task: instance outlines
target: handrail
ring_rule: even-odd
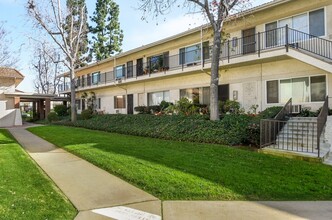
[[[317,118],[317,141],[318,157],[320,156],[320,137],[324,129],[324,127],[326,123],[328,115],[329,110],[328,105],[328,96],[326,96],[323,106]]]
[[[282,129],[286,123],[287,117],[290,117],[292,112],[292,98],[290,98],[286,104],[284,106],[274,118],[275,119],[261,119],[260,122],[260,148],[273,144],[275,144],[277,139],[278,134]]]
[[[262,52],[278,48],[286,48],[287,53],[290,47],[291,48],[315,55],[332,61],[332,41],[325,39],[290,28],[286,25],[285,27],[281,27],[274,29],[256,33],[256,34],[244,37],[227,40],[222,44],[221,49],[220,59],[229,62],[231,58],[240,57],[246,55],[257,54],[259,58]],[[92,76],[88,80],[86,76],[80,79],[76,78],[76,82],[77,87],[83,87],[99,85],[103,85],[109,82],[114,82],[121,79],[137,78],[143,76],[149,76],[156,73],[166,73],[173,70],[183,70],[187,68],[191,68],[197,66],[204,66],[212,62],[211,55],[211,45],[208,47],[199,48],[189,51],[169,56],[167,52],[154,57],[147,62],[136,65],[124,66],[122,70],[117,70],[100,73],[99,79],[95,82],[92,82]],[[202,55],[201,50],[203,50],[203,58]],[[69,88],[66,85],[64,89]]]
[[[286,117],[290,117],[292,112],[292,99],[291,97],[288,101],[280,111],[275,117],[274,119],[278,120],[282,120],[289,119]]]

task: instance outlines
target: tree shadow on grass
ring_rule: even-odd
[[[215,183],[227,188],[249,200],[308,200],[315,199],[319,200],[332,198],[332,182],[326,180],[332,178],[332,169],[325,167],[321,167],[317,169],[319,165],[300,161],[296,161],[284,158],[279,158],[222,146],[182,142],[170,141],[114,134],[107,134],[115,139],[108,137],[106,142],[102,137],[96,137],[96,141],[93,147],[101,152],[101,156],[105,156],[109,153],[124,155],[158,164],[187,173],[191,174]],[[85,149],[89,151],[91,146]]]
[[[10,133],[9,131],[4,129],[0,129],[0,145],[3,144],[17,143],[16,142],[14,138]]]

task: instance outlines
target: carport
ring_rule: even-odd
[[[32,103],[33,117],[41,120],[46,118],[51,108],[51,102],[54,101],[59,102],[63,102],[64,105],[67,105],[67,102],[71,100],[70,99],[69,97],[60,97],[55,95],[47,94],[27,93],[19,92],[17,92],[13,93],[5,93],[6,98],[14,98],[15,102],[15,108],[20,108],[20,103],[23,102],[28,102]]]

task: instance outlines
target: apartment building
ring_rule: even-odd
[[[258,105],[258,112],[270,106],[283,105],[292,97],[294,111],[298,111],[302,108],[308,108],[314,111],[322,106],[326,95],[332,94],[332,0],[275,0],[244,12],[242,18],[231,18],[224,25],[224,30],[228,37],[224,42],[222,48],[219,72],[219,100],[237,100],[247,111],[253,105]],[[91,64],[76,71],[76,95],[78,112],[86,108],[86,101],[81,95],[85,93],[93,93],[96,97],[95,108],[106,113],[134,114],[134,106],[158,105],[162,100],[174,102],[183,97],[202,104],[209,104],[209,93],[211,58],[212,33],[208,24],[171,37],[122,53],[110,58]],[[64,74],[64,83],[61,87],[61,93],[65,94],[69,92],[68,74]]]

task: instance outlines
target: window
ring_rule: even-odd
[[[79,111],[81,108],[81,100],[76,100],[76,107]]]
[[[148,57],[148,65],[150,69],[150,71],[161,71],[161,69],[164,65],[164,56],[162,55],[158,55],[156,56]]]
[[[114,69],[116,79],[120,79],[125,77],[125,65],[123,65],[115,67],[115,71]]]
[[[267,103],[278,103],[278,98],[279,100],[278,96],[279,92],[278,91],[278,80],[275,80],[271,81],[267,81]]]
[[[205,87],[203,88],[199,88],[181,89],[180,92],[180,98],[186,98],[196,104],[204,104],[209,105],[210,103],[210,89],[209,87]]]
[[[114,108],[117,109],[122,108],[126,108],[125,99],[125,95],[122,95],[118,96],[114,96]]]
[[[324,9],[320,9],[318,10],[313,11],[306,13],[305,13],[288,18],[284,19],[278,21],[278,27],[284,27],[287,25],[291,28],[309,34],[316,36],[324,36],[325,34],[325,26]],[[266,31],[271,30],[268,26],[272,24],[272,23],[266,25]],[[300,36],[294,36],[294,38],[298,38],[302,36]],[[281,33],[282,36],[286,33]]]
[[[312,102],[319,101],[324,101],[326,96],[326,76],[315,76],[310,78],[311,94],[311,100]]]
[[[133,61],[129,61],[128,63],[127,61],[127,78],[132,78],[133,76]]]
[[[99,99],[94,100],[94,105],[96,109],[101,109],[101,98],[97,98]]]
[[[148,105],[150,106],[155,105],[159,105],[162,101],[166,101],[169,102],[170,100],[170,95],[169,91],[164,91],[160,92],[148,93]]]
[[[267,81],[266,87],[267,87],[267,104],[278,103],[286,103],[291,97],[293,102],[294,103],[300,103],[311,102],[324,101],[326,94],[326,76],[313,76],[311,77],[305,77],[288,79]]]
[[[86,105],[85,107],[86,102],[85,104],[85,99],[82,99],[81,104],[82,102],[82,110],[86,110],[85,109]]]
[[[79,87],[80,87],[81,83],[80,82],[81,78],[79,77],[81,76],[77,77],[76,82],[76,86]]]
[[[84,76],[81,76],[81,86],[84,87],[85,85],[85,80]]]
[[[201,45],[199,44],[197,44],[195,45],[183,48],[180,49],[180,64],[184,64],[193,63],[201,60]]]
[[[92,84],[98,84],[99,81],[100,83],[100,73],[98,72],[94,72],[96,73],[92,73]]]
[[[313,11],[309,13],[309,32],[311,35],[318,36],[324,36],[325,34],[325,24],[324,13],[324,9],[320,9],[320,10]]]
[[[91,75],[89,74],[87,74],[87,86],[91,86]]]
[[[191,89],[181,89],[180,92],[180,98],[187,98],[188,100],[193,102],[194,103],[198,104],[199,102],[199,88],[193,88]]]

